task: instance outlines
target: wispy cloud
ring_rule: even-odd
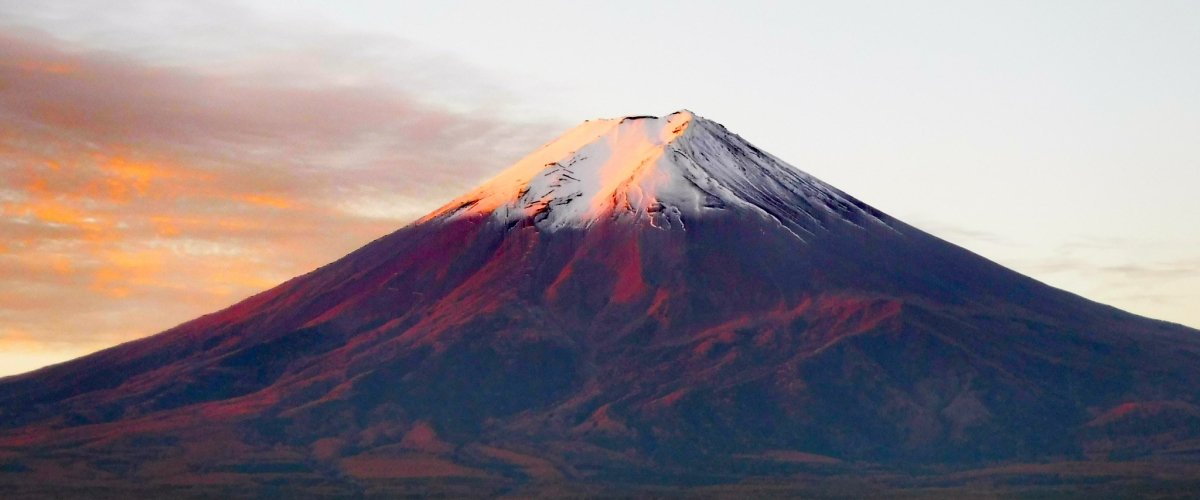
[[[1052,255],[1036,258],[1019,259],[1012,262],[1015,268],[1100,301],[1121,306],[1134,312],[1186,322],[1195,317],[1195,284],[1200,278],[1200,260],[1185,256],[1188,250],[1174,251],[1170,248],[1160,248],[1152,242],[1135,241],[1113,238],[1078,238],[1060,244]]]
[[[310,58],[355,60],[384,51],[383,40],[329,38],[319,51],[305,52],[293,46],[312,46],[313,40],[278,44],[273,60],[245,56],[218,69],[201,62],[129,55],[63,40],[35,29],[10,27],[0,37],[0,272],[0,352],[18,356],[34,343],[66,352],[146,335],[309,270],[409,221],[540,143],[554,127],[504,119],[502,106],[491,98],[455,100],[419,77],[403,80],[404,67],[339,72],[303,63]],[[477,90],[484,95],[492,88],[480,82]],[[413,67],[413,73],[428,73],[431,68]]]
[[[1195,325],[1200,318],[1197,314],[1197,286],[1200,282],[1200,261],[1194,257],[1194,246],[1172,240],[1157,241],[1111,236],[1056,234],[1037,242],[1025,237],[1029,241],[1022,244],[1022,239],[994,232],[965,227],[926,216],[917,215],[905,218],[917,226],[947,240],[973,250],[1027,275],[1098,301],[1114,305],[1147,316]]]
[[[1160,263],[1152,265],[1126,264],[1098,267],[1101,272],[1131,279],[1149,279],[1158,281],[1179,278],[1190,278],[1200,275],[1200,263],[1187,261]]]
[[[1117,286],[1141,286],[1146,281],[1161,283],[1176,279],[1188,279],[1200,276],[1200,260],[1192,258],[1166,258],[1142,244],[1120,239],[1079,238],[1059,245],[1053,255],[1022,262],[1022,267],[1041,275],[1051,275],[1061,273],[1086,273]]]
[[[1011,246],[1016,243],[1010,238],[998,233],[975,228],[966,227],[933,219],[926,215],[914,215],[903,218],[905,221],[928,232],[953,243],[969,246],[980,244],[999,246]]]

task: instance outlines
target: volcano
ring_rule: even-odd
[[[673,114],[587,121],[529,155],[495,178],[403,228],[332,263],[227,308],[152,336],[28,374],[0,379],[0,494],[306,491],[339,495],[382,493],[481,495],[528,492],[591,493],[775,487],[869,488],[1011,483],[1012,477],[1094,485],[1099,477],[1128,484],[1197,484],[1200,470],[1200,331],[1127,313],[1045,285],[899,221],[751,145],[716,123],[682,110]]]

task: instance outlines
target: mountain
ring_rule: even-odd
[[[1142,318],[1042,284],[905,224],[758,149],[716,123],[683,111],[664,116],[588,121],[547,144],[490,181],[419,220],[326,266],[227,308],[156,335],[23,375],[0,379],[0,493],[40,493],[296,491],[342,495],[382,493],[466,495],[522,492],[595,493],[627,488],[724,488],[796,482],[833,488],[961,483],[1036,479],[1052,481],[1200,482],[1200,331]]]

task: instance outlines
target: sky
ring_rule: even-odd
[[[1200,3],[1177,1],[714,2],[348,1],[0,1],[0,375],[22,372],[158,332],[305,273],[422,216],[584,119],[690,111],[723,124],[762,148],[902,220],[1049,284],[1146,316],[1200,328],[1200,29]]]

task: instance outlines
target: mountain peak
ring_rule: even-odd
[[[603,218],[620,218],[661,228],[685,230],[688,219],[728,209],[748,210],[776,220],[795,234],[821,229],[833,213],[858,225],[858,219],[869,218],[882,222],[881,214],[815,178],[754,147],[719,124],[703,118],[685,109],[663,116],[629,116],[611,119],[589,120],[548,143],[487,182],[423,218],[421,222],[487,215],[508,222],[527,220],[540,229],[551,230],[567,227],[586,227]]]
[[[492,214],[507,220],[531,218],[543,228],[585,225],[620,208],[644,209],[656,202],[660,189],[674,177],[663,160],[671,143],[684,135],[696,117],[691,112],[677,112],[660,117],[633,116],[611,119],[589,120],[541,147],[489,181],[448,204],[426,218],[454,218],[473,215]]]
[[[714,122],[688,113],[585,122],[457,201],[330,264],[229,307],[152,336],[24,375],[0,379],[0,494],[6,498],[167,496],[180,492],[201,496],[495,496],[510,492],[522,496],[805,495],[780,488],[790,482],[826,481],[840,492],[859,476],[868,489],[902,476],[921,487],[960,479],[1011,482],[1014,471],[1041,471],[1034,480],[1077,481],[1081,462],[1114,471],[1112,488],[1087,481],[1091,492],[1135,491],[1116,458],[1149,476],[1154,460],[1169,461],[1171,482],[1186,497],[1200,481],[1174,482],[1200,464],[1200,332],[1131,315],[1045,285],[895,220],[762,151]],[[677,495],[665,485],[698,485]],[[911,476],[918,469],[949,475]]]
[[[696,118],[696,114],[686,109],[682,109],[661,117],[650,115],[630,115],[619,118],[618,121],[639,120],[645,119],[652,120],[674,119],[689,121]]]

